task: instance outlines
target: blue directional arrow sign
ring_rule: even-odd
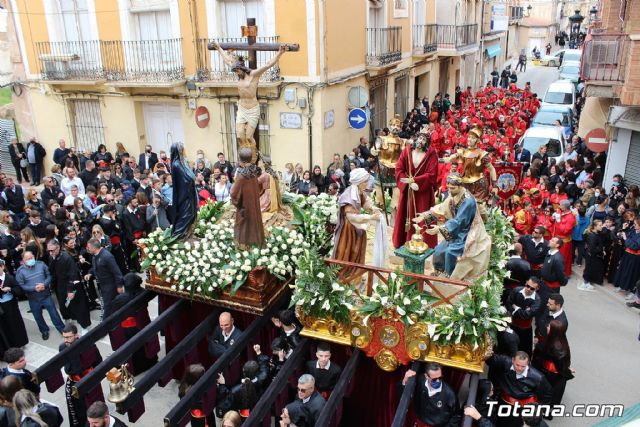
[[[363,109],[355,108],[350,110],[348,117],[349,126],[355,129],[363,129],[366,125],[368,121],[366,113]]]

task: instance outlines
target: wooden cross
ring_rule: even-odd
[[[256,52],[261,51],[278,51],[282,45],[286,46],[288,51],[299,51],[299,44],[266,43],[256,43],[258,28],[256,25],[255,18],[247,18],[247,26],[242,26],[242,36],[247,38],[247,43],[219,43],[220,47],[225,50],[239,50],[248,51],[248,67],[251,69],[257,69],[257,59]],[[209,43],[207,47],[210,51],[216,49],[213,43]]]

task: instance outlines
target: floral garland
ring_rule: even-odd
[[[291,302],[291,306],[297,305],[302,306],[307,315],[323,318],[329,317],[338,322],[348,323],[350,316],[350,312],[353,308],[355,303],[355,293],[351,286],[342,285],[337,282],[337,274],[340,266],[326,264],[315,248],[307,250],[300,256],[298,266],[295,272],[296,276],[295,284],[291,286],[294,290]]]
[[[395,312],[403,321],[407,327],[415,323],[419,319],[424,318],[429,316],[431,312],[431,305],[439,300],[429,293],[418,290],[418,287],[414,284],[409,284],[407,277],[397,272],[389,274],[387,284],[376,282],[373,286],[373,292],[371,296],[361,295],[363,304],[356,309],[363,315],[365,324],[371,316],[376,317],[384,317],[388,311]]]
[[[507,274],[505,266],[508,259],[507,250],[515,239],[516,235],[514,228],[509,221],[498,208],[492,208],[489,212],[485,227],[492,241],[489,267],[486,275],[475,280],[466,292],[452,305],[441,306],[435,309],[430,317],[424,320],[429,322],[429,334],[433,340],[440,345],[450,344],[452,340],[457,344],[461,342],[471,344],[475,350],[485,341],[485,336],[489,336],[495,343],[497,332],[502,331],[507,327],[510,320],[506,314],[506,310],[501,304],[500,298],[502,291],[503,281]]]

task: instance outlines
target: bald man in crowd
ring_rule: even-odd
[[[234,320],[232,316],[229,312],[222,312],[219,317],[219,323],[212,334],[208,339],[208,350],[211,356],[217,359],[229,348],[237,341],[242,333],[242,331],[234,325]]]

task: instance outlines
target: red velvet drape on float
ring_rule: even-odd
[[[395,372],[386,372],[379,368],[374,359],[363,357],[360,362],[353,381],[353,390],[349,397],[344,400],[344,407],[341,426],[365,425],[369,427],[386,427],[391,426],[402,391],[401,382],[408,367],[399,367]],[[443,378],[457,393],[465,380],[466,372],[454,369],[443,368]],[[415,418],[412,404],[407,414],[405,427],[414,426]]]
[[[193,302],[190,307],[164,329],[166,353],[170,351],[215,309],[221,311],[228,311],[233,315],[235,325],[244,331],[257,316],[251,314],[213,307],[204,303]],[[234,384],[239,381],[242,365],[249,360],[257,360],[253,348],[253,344],[260,344],[262,352],[270,355],[271,342],[277,335],[277,330],[269,320],[258,335],[229,367],[223,371],[227,384]],[[163,387],[173,379],[180,381],[186,368],[191,364],[200,363],[209,368],[216,361],[208,354],[208,344],[205,336],[189,353],[185,354],[183,359],[176,364],[160,382]],[[215,406],[216,394],[216,387],[213,383],[202,398],[204,413],[210,413]],[[178,298],[165,295],[159,295],[158,305],[160,313],[172,305]]]

